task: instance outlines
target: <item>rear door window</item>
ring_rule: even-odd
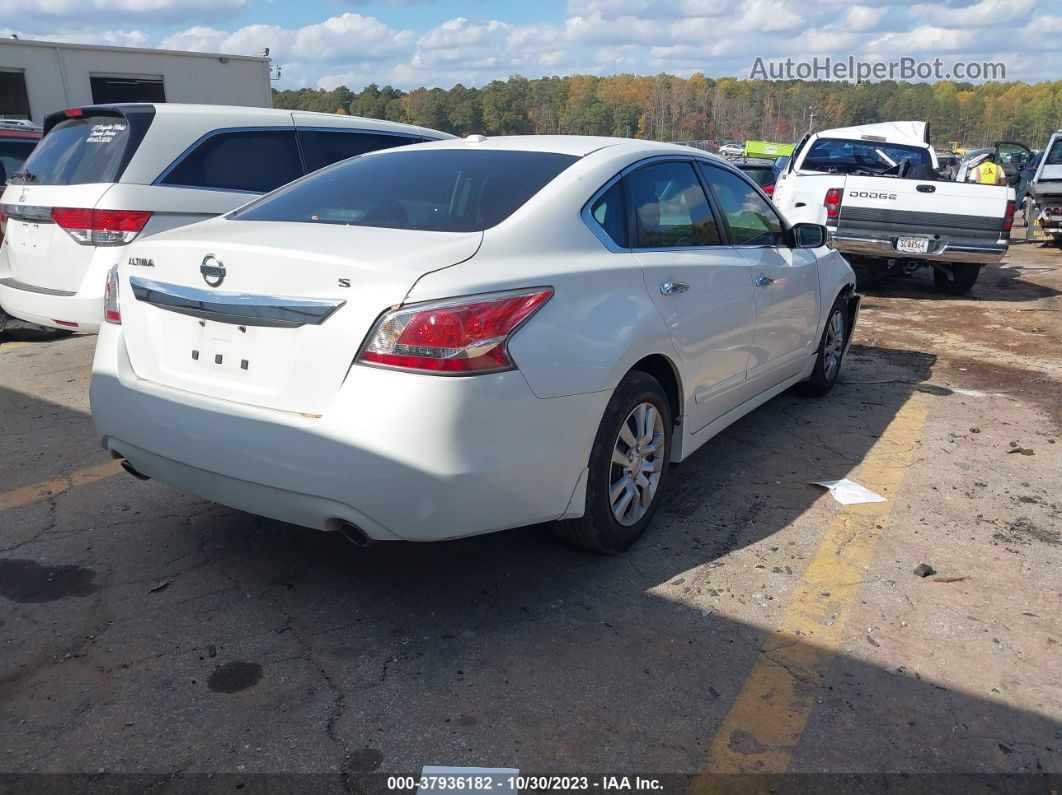
[[[65,119],[54,126],[44,137],[25,163],[21,182],[25,184],[63,185],[116,182],[120,176],[120,172],[127,159],[125,155],[130,145],[129,121],[122,116],[94,115],[85,117]]]
[[[272,130],[242,130],[220,131],[203,138],[162,175],[156,184],[256,193],[265,193],[296,179],[303,174],[294,129],[279,128]]]
[[[298,129],[298,136],[302,149],[307,172],[315,171],[336,162],[373,151],[416,143],[424,139],[407,136],[394,135],[352,130],[348,131],[334,130]]]
[[[642,167],[627,177],[637,228],[637,246],[644,248],[711,246],[721,244],[721,238],[702,186],[689,162],[665,162]]]

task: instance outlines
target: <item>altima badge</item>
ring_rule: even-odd
[[[207,285],[213,287],[219,287],[224,281],[226,274],[226,270],[222,262],[213,255],[209,253],[203,260],[200,269],[200,271]]]

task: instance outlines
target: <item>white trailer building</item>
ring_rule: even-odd
[[[39,124],[47,114],[68,107],[119,102],[171,102],[271,107],[270,60],[264,57],[74,44],[0,38],[0,118],[29,119]]]

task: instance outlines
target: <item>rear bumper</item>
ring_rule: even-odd
[[[5,246],[0,252],[0,305],[9,315],[28,322],[47,327],[97,334],[103,320],[103,298],[107,270],[120,259],[122,248],[97,249],[77,291],[62,291],[25,283],[13,277]]]
[[[945,243],[937,250],[922,254],[914,254],[898,251],[896,247],[897,237],[885,238],[862,236],[845,233],[834,233],[832,239],[836,249],[846,256],[862,256],[876,258],[914,260],[927,262],[993,264],[1000,262],[1007,252],[1008,244],[1001,243],[980,245],[964,245]]]
[[[430,377],[355,365],[325,415],[315,418],[208,398],[140,380],[131,369],[120,327],[104,324],[98,340],[91,389],[92,414],[104,447],[127,460],[142,473],[191,494],[260,515],[323,530],[337,529],[343,521],[355,524],[373,539],[428,541],[460,537],[582,514],[584,475],[593,439],[609,396],[608,392],[549,399],[535,398],[519,371],[467,378]]]
[[[102,290],[99,297],[45,290],[22,284],[10,278],[0,279],[0,305],[9,315],[28,322],[47,327],[90,333],[98,333],[103,314]]]

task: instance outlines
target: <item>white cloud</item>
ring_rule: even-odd
[[[170,24],[206,19],[224,20],[251,8],[251,0],[34,0],[30,3],[23,0],[0,0],[0,17],[18,21],[21,26],[47,20],[67,22],[83,20],[91,24],[116,20]]]
[[[869,42],[868,50],[879,57],[886,58],[913,53],[938,53],[960,51],[970,42],[970,34],[956,29],[949,29],[928,25],[924,25],[909,31],[887,33]]]
[[[933,25],[966,28],[976,28],[986,25],[1000,25],[1028,19],[1036,9],[1035,0],[982,0],[974,4],[961,7],[952,7],[937,3],[921,4],[913,6],[909,11],[913,18],[925,19]]]
[[[375,18],[353,13],[346,13],[317,24],[305,26],[296,32],[292,53],[298,58],[323,61],[374,59],[398,54],[407,48],[414,40],[414,34],[410,31],[392,29]]]
[[[840,27],[842,30],[853,31],[863,31],[875,29],[884,19],[888,11],[887,7],[879,6],[854,5],[849,8]]]

